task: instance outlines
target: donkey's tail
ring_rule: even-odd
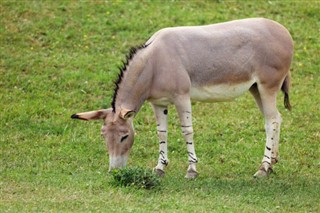
[[[290,111],[291,111],[291,107],[292,108],[290,103],[289,96],[289,91],[291,79],[290,72],[289,72],[287,76],[286,76],[282,85],[281,90],[283,91],[284,95],[284,104],[285,108],[289,110]]]

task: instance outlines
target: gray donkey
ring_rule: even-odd
[[[179,115],[183,135],[187,146],[189,165],[186,176],[188,178],[195,178],[198,174],[196,167],[197,159],[194,146],[191,107],[191,100],[212,102],[232,100],[249,90],[254,98],[265,119],[266,144],[261,166],[254,176],[259,177],[267,176],[272,170],[272,165],[278,161],[278,153],[281,117],[276,106],[276,96],[281,89],[284,93],[284,104],[287,109],[292,109],[289,102],[290,66],[293,54],[293,41],[288,31],[281,25],[271,20],[260,18],[251,18],[204,26],[193,26],[166,28],[157,32],[142,46],[132,49],[120,72],[113,97],[112,108],[74,114],[72,118],[86,120],[103,119],[104,123],[101,132],[105,139],[109,154],[109,169],[125,167],[134,139],[133,118],[146,100],[150,102],[153,108],[157,122],[157,128],[160,146],[159,157],[155,170],[160,175],[164,175],[164,169],[168,164],[167,137],[167,108],[169,104],[174,104]]]

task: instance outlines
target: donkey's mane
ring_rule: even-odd
[[[116,109],[115,105],[116,103],[117,94],[119,89],[119,85],[121,84],[124,74],[127,70],[127,68],[130,62],[138,51],[142,49],[147,47],[150,44],[141,44],[143,45],[138,45],[140,46],[130,48],[130,50],[128,54],[126,55],[126,59],[120,67],[119,65],[120,74],[119,72],[117,80],[113,83],[115,84],[114,93],[111,105],[114,113]]]

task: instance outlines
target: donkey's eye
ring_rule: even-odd
[[[122,142],[128,138],[128,135],[126,135],[122,137],[120,142],[122,143]]]

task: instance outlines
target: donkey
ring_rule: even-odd
[[[278,153],[281,118],[276,105],[276,97],[279,91],[283,91],[285,108],[291,109],[289,98],[290,74],[290,66],[293,54],[293,42],[290,34],[286,28],[274,21],[263,18],[251,18],[203,26],[191,26],[166,28],[157,32],[144,44],[137,48],[133,48],[124,63],[117,80],[112,103],[112,108],[74,114],[71,118],[86,120],[103,119],[104,123],[101,132],[105,139],[109,154],[109,170],[126,166],[127,159],[134,140],[133,119],[145,101],[150,102],[155,114],[160,147],[158,162],[154,170],[160,175],[164,175],[164,170],[168,163],[167,136],[168,132],[167,128],[168,104],[174,104],[180,119],[182,132],[186,142],[189,164],[187,171],[186,178],[195,178],[198,174],[196,167],[198,161],[195,151],[193,136],[191,100],[212,102],[233,100],[249,90],[254,98],[265,119],[266,144],[261,165],[254,176],[259,177],[268,176],[272,171],[272,167],[278,160]]]

